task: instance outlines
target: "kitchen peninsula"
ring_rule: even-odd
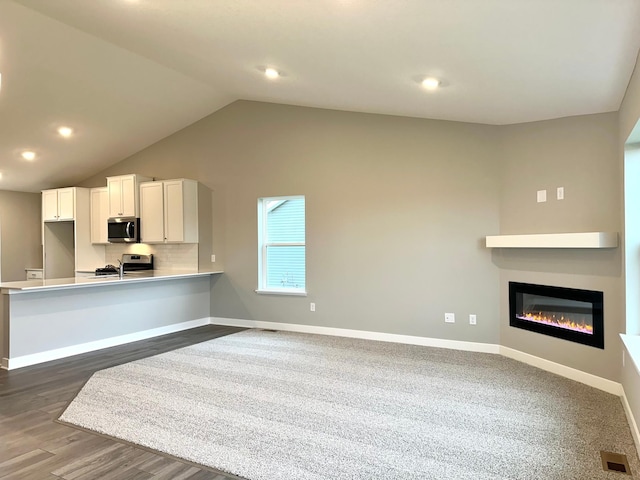
[[[41,279],[0,283],[2,318],[0,333],[0,350],[3,369],[13,369],[191,328],[209,323],[211,279],[220,271],[209,272],[162,270],[128,273],[122,278],[112,276]]]

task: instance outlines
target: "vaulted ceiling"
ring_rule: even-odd
[[[26,191],[72,185],[238,99],[247,99],[343,110],[500,125],[619,110],[640,46],[640,2],[636,0],[400,0],[389,1],[333,0],[0,0],[0,161],[0,189]],[[425,77],[437,78],[441,86],[430,91],[420,84]],[[61,126],[73,127],[73,136],[63,139],[56,130]],[[281,76],[272,80],[263,75],[267,66],[279,70]],[[35,153],[35,160],[24,160],[20,154],[27,149]]]

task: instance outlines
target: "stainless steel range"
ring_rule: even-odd
[[[147,270],[152,270],[154,267],[152,254],[145,255],[139,254],[123,254],[122,259],[118,261],[122,266],[123,273]],[[97,268],[94,275],[111,275],[118,274],[120,270],[120,265],[116,266],[112,265],[107,265],[103,268]]]

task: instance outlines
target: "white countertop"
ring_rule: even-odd
[[[203,272],[188,270],[149,270],[137,272],[126,272],[124,277],[121,280],[118,275],[98,276],[86,277],[88,276],[79,276],[67,278],[45,279],[34,279],[22,281],[6,282],[0,283],[0,288],[2,293],[9,294],[24,293],[36,291],[43,291],[83,287],[94,287],[119,284],[123,283],[156,281],[212,275],[224,273],[221,271],[209,271]]]

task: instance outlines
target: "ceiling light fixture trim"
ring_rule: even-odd
[[[280,77],[280,72],[274,68],[270,67],[267,67],[264,72],[266,77],[270,79],[275,79]]]
[[[421,83],[424,88],[428,90],[434,90],[438,88],[442,85],[442,81],[437,78],[433,77],[427,77],[423,79]]]
[[[59,135],[66,138],[70,137],[73,133],[73,129],[70,127],[66,126],[62,126],[60,127],[59,127],[57,131],[58,131]]]
[[[33,151],[26,150],[21,153],[22,158],[28,161],[31,161],[35,159],[36,157],[36,153]]]

